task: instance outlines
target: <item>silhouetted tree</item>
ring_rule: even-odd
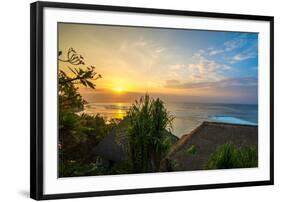
[[[59,51],[58,56],[59,65],[60,65],[58,76],[59,113],[59,139],[60,171],[59,169],[60,176],[70,176],[77,175],[77,168],[82,176],[83,175],[82,171],[86,173],[90,162],[93,162],[92,148],[97,144],[97,138],[101,139],[101,137],[105,136],[109,129],[106,124],[104,119],[98,115],[94,116],[83,114],[80,115],[76,113],[82,111],[86,102],[78,91],[80,85],[93,89],[97,86],[92,82],[103,77],[97,73],[94,66],[85,66],[84,58],[72,48],[70,48],[64,58],[64,60],[62,51]],[[64,64],[65,69],[71,70],[68,74],[61,68]]]
[[[75,112],[80,111],[84,109],[84,105],[86,102],[82,97],[78,91],[78,85],[81,84],[86,87],[91,87],[89,88],[95,89],[96,85],[92,82],[103,77],[95,71],[95,66],[91,65],[83,69],[81,66],[85,65],[84,58],[80,55],[71,47],[66,54],[66,59],[61,59],[62,51],[59,51],[58,56],[58,60],[61,62],[66,63],[66,67],[72,72],[73,76],[68,75],[65,71],[60,68],[58,77],[59,77],[58,81],[59,89],[59,103],[60,111],[70,111]],[[69,67],[68,65],[77,66],[75,67]]]

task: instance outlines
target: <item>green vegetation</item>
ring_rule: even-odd
[[[84,58],[75,51],[71,47],[63,60],[61,51],[58,53],[60,64],[65,65],[69,71],[65,72],[60,67],[59,76],[59,141],[59,177],[117,174],[159,171],[161,161],[167,153],[172,144],[176,141],[172,134],[169,132],[173,118],[166,109],[163,102],[159,99],[155,100],[146,95],[134,103],[129,111],[127,116],[122,121],[113,119],[108,123],[101,115],[89,115],[82,112],[87,101],[85,101],[78,91],[79,86],[83,85],[94,90],[96,87],[94,81],[103,77],[96,72],[95,66],[85,67]],[[100,141],[101,141],[114,129],[116,136],[123,141],[117,143],[125,147],[127,159],[121,162],[115,162],[113,165],[112,162],[103,163],[103,159],[95,155],[93,151]]]
[[[102,77],[98,74],[96,74],[94,66],[83,68],[81,66],[85,65],[84,58],[71,48],[70,48],[66,55],[66,59],[61,59],[62,53],[60,50],[59,55],[59,60],[66,65],[73,76],[69,76],[61,68],[58,75],[59,79],[58,81],[59,91],[58,90],[59,98],[59,177],[68,176],[89,175],[93,170],[91,164],[94,158],[93,154],[91,151],[94,146],[110,131],[114,124],[106,124],[106,121],[100,115],[93,116],[77,113],[82,111],[86,102],[82,97],[77,90],[79,85],[83,85],[90,88],[95,89],[95,84],[92,82]],[[69,65],[80,67],[69,67]]]
[[[254,147],[245,147],[240,150],[240,163],[241,167],[245,168],[256,167],[258,166],[258,152],[256,148]]]
[[[96,71],[95,66],[85,67],[84,58],[78,54],[73,49],[69,49],[66,55],[66,59],[61,59],[62,52],[59,52],[59,60],[61,65],[66,65],[67,73],[60,68],[58,85],[59,105],[59,177],[83,176],[117,174],[157,172],[161,171],[163,165],[167,167],[167,171],[171,171],[178,167],[179,162],[173,160],[165,159],[172,146],[178,139],[171,133],[173,118],[165,107],[163,102],[159,98],[153,99],[147,94],[134,102],[123,120],[119,120],[113,119],[107,122],[100,114],[92,115],[83,113],[84,107],[87,102],[81,95],[78,90],[79,86],[84,86],[92,89],[96,89],[95,80],[103,78]],[[245,147],[239,148],[230,143],[221,146],[211,155],[205,169],[217,169],[257,167],[258,162],[257,149],[254,147]],[[114,144],[121,146],[124,151],[121,155],[123,160],[115,160],[101,156],[97,156],[94,149],[102,140],[107,140],[108,148],[101,147],[109,151]],[[196,155],[198,151],[197,145],[192,145],[184,151],[186,155]],[[106,138],[109,134],[113,134],[115,144]]]
[[[96,165],[95,163],[83,164],[76,161],[67,161],[64,163],[60,163],[59,166],[60,174],[64,174],[59,176],[61,177],[78,176],[89,176],[105,174],[107,170],[106,169],[105,167]]]
[[[59,57],[60,65],[65,65],[64,69],[69,71],[65,72],[60,67],[58,84],[59,106],[59,177],[84,176],[98,175],[158,172],[162,170],[163,165],[167,167],[167,171],[172,171],[179,166],[179,162],[171,160],[165,158],[170,150],[171,146],[178,140],[171,132],[174,117],[170,115],[160,98],[154,99],[147,94],[134,102],[123,120],[113,119],[107,122],[100,114],[92,115],[83,113],[84,107],[87,102],[81,95],[78,90],[81,85],[92,89],[96,89],[95,81],[103,77],[96,72],[94,65],[89,67],[85,66],[84,58],[70,47],[64,59],[62,59],[62,52],[59,52]],[[208,169],[234,168],[257,167],[257,149],[252,147],[238,148],[232,144],[225,144],[212,154],[206,167]],[[196,145],[192,145],[185,151],[185,155],[196,155],[198,149]],[[94,152],[98,145],[102,145],[100,150],[101,156]],[[122,146],[122,152],[118,151],[118,146]],[[107,151],[114,151],[115,156]],[[116,150],[111,150],[113,146]],[[112,137],[115,138],[112,142]]]
[[[95,67],[91,65],[90,67],[82,68],[81,65],[85,65],[84,59],[81,55],[77,54],[74,49],[70,48],[67,53],[67,59],[61,59],[62,52],[60,51],[58,55],[59,57],[59,61],[66,63],[66,67],[72,72],[73,76],[69,76],[66,72],[61,69],[59,71],[58,78],[59,76],[58,82],[59,92],[58,90],[59,96],[59,108],[60,112],[78,112],[83,110],[86,102],[82,97],[77,91],[78,89],[77,85],[81,84],[87,87],[94,89],[96,85],[92,82],[103,77],[95,71]],[[69,67],[69,65],[79,66],[78,68],[74,67]]]
[[[135,102],[128,112],[128,115],[130,122],[128,133],[129,135],[129,154],[132,165],[132,169],[137,173],[142,172],[154,172],[159,171],[161,159],[165,156],[169,149],[169,145],[164,141],[165,137],[166,129],[170,130],[173,117],[169,113],[164,106],[163,102],[159,99],[153,100],[147,94],[139,100]]]
[[[253,147],[244,147],[239,149],[234,145],[230,143],[228,143],[223,145],[219,148],[213,153],[208,161],[207,168],[208,169],[219,169],[240,168],[258,167],[258,162],[257,149]]]

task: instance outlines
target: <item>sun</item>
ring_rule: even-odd
[[[122,87],[117,87],[114,89],[117,93],[121,93],[124,92],[124,88]]]

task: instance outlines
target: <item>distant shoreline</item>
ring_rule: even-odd
[[[230,104],[208,104],[198,103],[200,104],[192,103],[166,103],[165,106],[167,109],[175,118],[173,122],[173,134],[180,138],[183,134],[187,134],[199,125],[204,121],[214,121],[230,123],[256,125],[258,124],[258,105]],[[94,115],[98,113],[102,116],[108,120],[113,118],[122,119],[126,116],[127,112],[132,104],[133,103],[89,103],[85,108],[84,112],[90,114]]]
[[[167,101],[165,102],[164,100],[164,104],[177,104],[181,103],[188,104],[202,104],[219,105],[258,105],[258,103],[233,103],[229,102],[231,103],[214,102],[194,102],[182,101],[184,102],[180,101]],[[107,101],[102,102],[100,101],[91,101],[86,104],[86,105],[93,104],[114,104],[118,103],[123,104],[128,104],[130,105],[135,102],[134,101],[130,102],[126,102],[120,101],[121,102],[115,101],[117,102]]]

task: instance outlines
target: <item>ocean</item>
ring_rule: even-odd
[[[188,133],[199,125],[204,121],[212,121],[237,124],[258,125],[258,105],[240,104],[223,104],[191,103],[165,103],[165,105],[168,110],[174,117],[172,133],[179,137],[183,135]],[[112,118],[117,118],[122,119],[126,114],[128,110],[132,103],[88,103],[85,108],[84,112],[90,114],[99,114],[103,116],[108,120]]]

